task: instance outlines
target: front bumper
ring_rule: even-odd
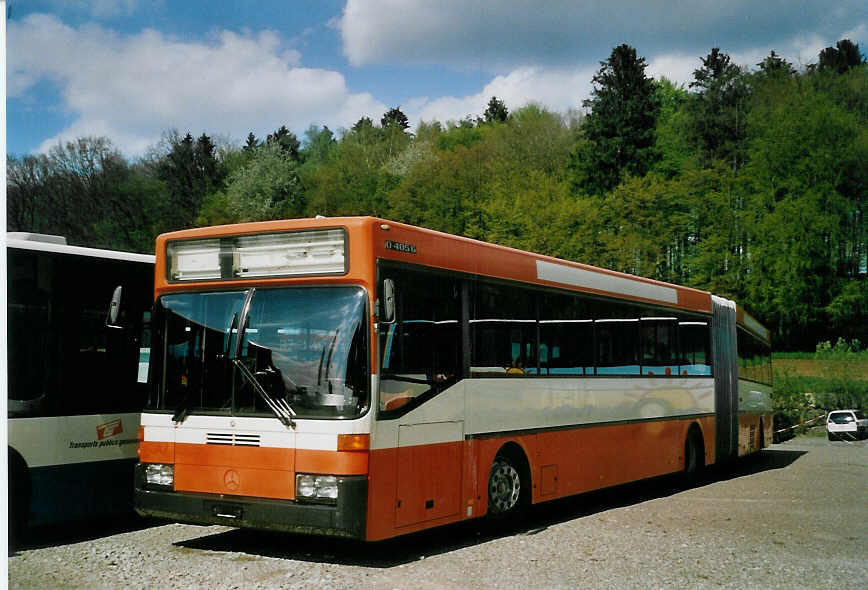
[[[258,529],[365,539],[367,496],[367,476],[338,477],[338,499],[335,505],[307,503],[285,500],[186,492],[177,492],[146,487],[144,483],[144,464],[137,464],[135,471],[135,510],[140,515],[193,524],[222,525]]]

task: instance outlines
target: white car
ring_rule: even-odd
[[[861,411],[853,410],[837,410],[829,412],[826,424],[827,436],[830,441],[839,439],[848,440],[861,439],[868,438],[868,421]]]

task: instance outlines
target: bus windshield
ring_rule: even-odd
[[[368,406],[367,345],[364,290],[356,287],[300,287],[278,289],[172,294],[161,297],[156,304],[153,325],[152,361],[150,409],[173,412],[177,422],[194,413],[252,416],[275,415],[274,407],[289,407],[298,418],[346,418],[359,416]]]

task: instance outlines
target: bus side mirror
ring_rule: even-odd
[[[380,320],[384,323],[390,323],[395,321],[395,287],[393,279],[385,279],[383,283],[383,316]]]
[[[122,329],[124,327],[118,324],[118,320],[120,313],[123,287],[119,285],[115,288],[110,302],[106,319],[106,324],[107,328]]]

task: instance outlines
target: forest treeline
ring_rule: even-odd
[[[483,113],[452,122],[421,121],[412,134],[406,115],[396,106],[377,119],[363,117],[347,130],[311,125],[300,139],[283,125],[262,139],[250,134],[243,146],[215,141],[205,133],[164,132],[162,141],[134,162],[124,157],[107,138],[84,137],[53,147],[45,154],[8,157],[7,230],[62,234],[73,244],[151,253],[157,233],[194,226],[320,215],[373,215],[707,290],[735,299],[773,330],[776,349],[813,350],[816,342],[841,337],[868,342],[868,224],[865,217],[868,162],[868,69],[857,45],[843,39],[800,72],[773,52],[754,68],[741,68],[717,48],[698,60],[693,79],[687,86],[646,76],[644,59],[628,44],[616,47],[594,76],[592,97],[568,113],[555,113],[532,103],[511,112],[494,96]]]

